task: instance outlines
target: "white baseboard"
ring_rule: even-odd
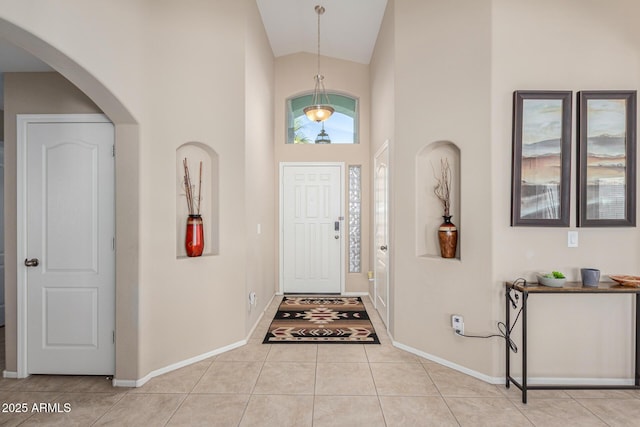
[[[505,377],[492,377],[477,371],[475,371],[447,360],[424,352],[395,341],[392,341],[394,346],[401,349],[418,356],[442,365],[457,371],[471,376],[491,384],[505,384]]]
[[[530,377],[527,384],[530,385],[552,385],[587,386],[589,385],[598,386],[631,386],[635,384],[633,379],[598,378],[562,378]],[[513,377],[517,382],[522,383],[522,377]],[[501,384],[504,384],[506,380],[501,377]]]
[[[265,306],[262,312],[258,317],[256,321],[246,337],[245,340],[247,342],[253,334],[264,316],[266,311],[271,305],[273,301],[277,294],[274,294],[269,301]]]
[[[256,321],[245,339],[221,348],[181,361],[153,371],[142,378],[137,380],[131,380],[113,379],[113,386],[120,387],[140,387],[154,377],[164,374],[201,361],[213,356],[218,355],[242,346],[246,344],[260,322],[276,295],[275,293],[266,305],[262,312]]]
[[[367,296],[370,294],[367,292],[346,292],[341,295],[349,297],[350,296],[359,296],[364,297],[362,296]]]
[[[4,370],[3,373],[3,377],[5,378],[16,379],[18,378],[18,374],[17,372]]]
[[[528,377],[528,385],[554,385],[585,386],[589,385],[598,386],[625,386],[634,385],[634,379],[596,378],[563,378],[555,377],[551,378],[545,377]],[[441,358],[421,351],[397,342],[393,341],[394,346],[401,349],[426,359],[481,380],[490,384],[503,385],[507,382],[505,376],[494,377],[481,373]],[[522,377],[512,377],[521,384],[522,382]]]
[[[124,380],[113,378],[113,385],[117,387],[140,387],[151,379],[155,377],[181,368],[198,362],[219,354],[232,350],[246,344],[247,340],[242,340],[221,348],[175,363],[151,372],[142,378],[135,380]]]

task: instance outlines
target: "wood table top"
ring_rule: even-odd
[[[526,286],[521,280],[516,283],[513,281],[509,281],[505,283],[506,287],[517,290],[521,292],[536,293],[636,293],[640,293],[640,287],[624,286],[621,285],[616,282],[611,282],[607,281],[599,283],[597,287],[587,287],[582,285],[582,282],[574,281],[568,281],[561,287],[554,287],[546,286],[533,282],[526,282]]]

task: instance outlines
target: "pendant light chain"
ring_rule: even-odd
[[[317,5],[315,9],[317,13],[317,70],[318,70],[317,74],[319,77],[320,73],[320,35],[321,37],[320,28],[320,16],[325,12],[324,7]]]
[[[320,27],[320,17],[325,11],[325,7],[318,5],[315,6],[315,11],[317,15],[317,73],[314,78],[315,82],[315,87],[312,99],[312,104],[302,109],[309,120],[320,122],[326,120],[332,115],[335,110],[330,104],[330,103],[323,81],[324,77],[320,73],[320,38],[321,34]]]

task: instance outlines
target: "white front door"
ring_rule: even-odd
[[[19,324],[19,333],[25,334],[26,369],[24,374],[113,374],[115,369],[114,325],[115,321],[115,248],[113,126],[103,115],[77,116],[18,116],[19,188],[22,198],[19,220],[19,274],[26,292],[24,324]]]
[[[388,176],[389,172],[388,165],[388,145],[386,142],[375,156],[374,163],[375,172],[374,177],[374,231],[375,275],[375,305],[384,323],[388,326],[388,319],[389,313],[388,302],[389,296],[388,247],[389,243],[388,220]]]
[[[281,164],[281,171],[281,249],[281,279],[283,293],[342,293],[342,269],[343,223],[342,212],[343,164],[312,164],[308,165],[296,164]]]

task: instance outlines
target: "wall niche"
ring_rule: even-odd
[[[219,255],[219,218],[218,199],[219,165],[218,154],[209,146],[200,142],[187,142],[176,149],[176,258],[187,258],[185,246],[186,222],[189,214],[187,206],[184,184],[184,173],[183,160],[187,159],[191,180],[196,192],[199,178],[199,166],[202,161],[202,181],[200,207],[200,213],[202,217],[204,226],[204,247],[203,256]]]
[[[440,177],[441,159],[447,159],[451,170],[451,199],[450,208],[451,220],[458,228],[458,242],[456,255],[454,259],[460,259],[461,238],[463,238],[460,213],[460,171],[461,159],[459,146],[450,141],[435,141],[424,146],[418,151],[415,162],[416,190],[415,198],[416,212],[416,256],[421,257],[442,259],[438,239],[438,229],[443,220],[443,210],[442,205],[433,191],[437,181],[436,177]]]

